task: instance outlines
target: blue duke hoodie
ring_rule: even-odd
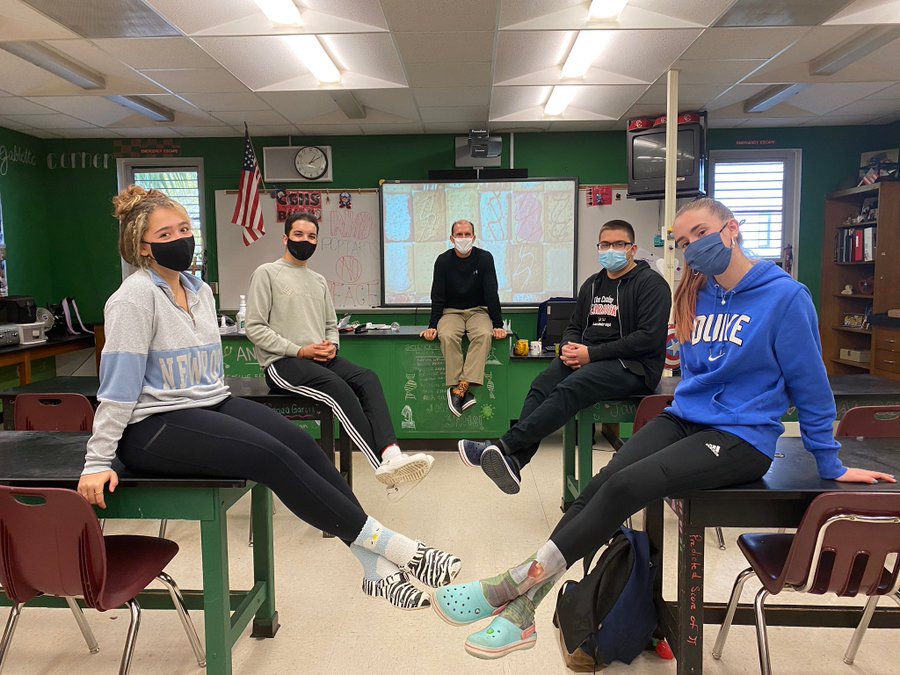
[[[797,408],[804,447],[814,455],[820,477],[830,479],[840,477],[846,470],[838,457],[839,445],[832,434],[836,408],[822,359],[816,314],[808,289],[769,261],[757,262],[732,290],[726,291],[712,279],[698,294],[696,317],[690,342],[681,346],[682,380],[676,390],[671,412],[685,420],[706,425],[738,436],[772,459],[777,440],[785,428],[780,421],[792,401]]]

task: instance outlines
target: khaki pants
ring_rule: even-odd
[[[442,352],[445,361],[446,375],[445,381],[448,386],[455,386],[461,380],[478,385],[483,384],[485,364],[491,349],[493,326],[486,307],[478,307],[470,309],[445,309],[437,327]],[[464,360],[462,351],[462,337],[467,334],[470,343]]]

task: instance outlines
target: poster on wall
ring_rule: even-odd
[[[291,213],[300,212],[310,213],[320,220],[322,215],[322,192],[313,190],[296,190],[280,189],[275,191],[277,222],[284,222]]]

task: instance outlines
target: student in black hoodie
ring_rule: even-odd
[[[580,289],[576,308],[561,341],[560,355],[533,382],[516,424],[496,442],[458,441],[461,460],[469,466],[479,466],[504,493],[519,493],[521,470],[535,454],[542,439],[559,428],[579,410],[601,400],[652,392],[660,380],[664,364],[665,346],[672,293],[666,281],[644,261],[635,261],[634,229],[626,220],[612,220],[602,226],[599,233],[598,260],[603,269],[587,279]]]

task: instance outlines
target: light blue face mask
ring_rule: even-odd
[[[629,263],[627,253],[610,249],[610,250],[598,253],[598,258],[599,264],[609,272],[615,273],[625,268]]]

